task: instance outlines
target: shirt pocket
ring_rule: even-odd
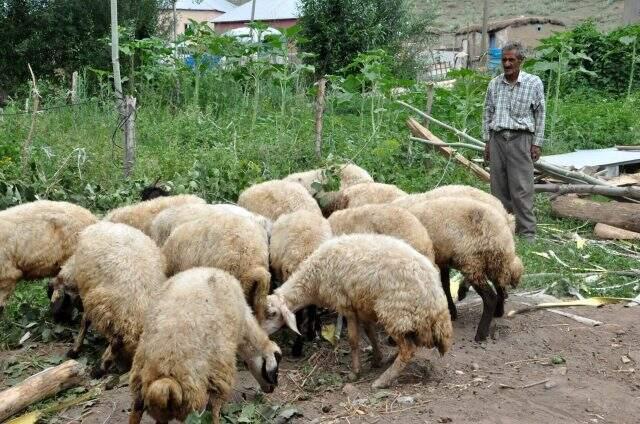
[[[513,115],[520,118],[525,117],[529,115],[531,110],[531,101],[524,99],[513,100],[512,107],[512,111],[511,109]]]

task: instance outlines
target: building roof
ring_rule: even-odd
[[[235,5],[226,0],[178,0],[176,3],[176,10],[192,10],[211,11],[228,12],[236,8]]]
[[[255,20],[262,21],[267,21],[291,19],[297,19],[300,15],[298,5],[298,0],[256,0],[255,13]],[[215,23],[230,22],[247,22],[251,21],[252,0],[211,21]]]
[[[496,32],[508,27],[518,27],[527,25],[544,24],[550,24],[562,26],[566,26],[564,22],[558,19],[543,17],[528,17],[523,16],[499,21],[489,22],[488,25],[488,32]],[[482,25],[473,25],[457,30],[454,34],[465,34],[475,32],[482,32]]]
[[[631,151],[619,150],[615,148],[606,148],[604,149],[580,150],[573,152],[548,156],[544,156],[541,160],[551,164],[563,167],[579,169],[588,166],[599,166],[620,165],[640,163],[640,151]]]

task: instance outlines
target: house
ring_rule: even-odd
[[[226,0],[177,0],[175,5],[176,11],[176,36],[185,32],[189,25],[191,20],[198,22],[210,22],[211,20],[235,9],[235,5]],[[168,23],[169,30],[172,28],[173,20],[173,9],[170,7],[161,11],[161,15],[163,20]]]
[[[492,22],[488,23],[488,48],[500,48],[509,41],[519,41],[528,49],[532,49],[538,46],[542,38],[548,37],[555,32],[563,31],[566,25],[561,21],[557,19],[542,17],[522,17]],[[459,30],[455,32],[455,46],[460,48],[468,53],[471,59],[482,55],[480,51],[482,35],[482,25],[473,25]]]
[[[254,20],[264,22],[270,27],[278,29],[291,27],[297,23],[299,17],[298,0],[255,0],[255,11]],[[252,6],[253,0],[248,2],[223,15],[212,20],[216,32],[220,33],[224,33],[232,29],[243,27],[251,22]]]

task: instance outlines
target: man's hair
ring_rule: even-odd
[[[501,48],[503,53],[509,51],[515,51],[516,55],[520,60],[524,60],[525,58],[525,50],[521,42],[516,41],[514,42],[509,42]]]

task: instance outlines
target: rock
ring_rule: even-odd
[[[544,384],[544,388],[548,390],[557,386],[557,383],[553,381],[549,381]]]
[[[552,373],[555,375],[561,375],[563,376],[567,374],[567,367],[565,366],[561,367],[560,367],[553,369]]]
[[[398,403],[403,404],[409,405],[415,403],[415,398],[411,396],[400,396],[396,399]]]
[[[277,424],[283,424],[290,421],[292,418],[297,417],[303,416],[303,414],[295,408],[289,408],[282,410],[276,417],[274,421]]]
[[[348,383],[344,385],[342,389],[342,393],[343,393],[349,397],[355,397],[359,394],[359,390],[352,384]]]
[[[625,333],[627,332],[623,329],[616,329],[614,332],[615,334],[619,336],[627,334]]]
[[[478,371],[480,368],[479,364],[474,362],[474,363],[471,364],[471,366],[474,371]]]
[[[465,373],[463,371],[459,370],[455,370],[455,373],[459,375],[464,375]]]
[[[627,364],[627,363],[631,362],[631,359],[625,355],[623,355],[622,357],[621,355],[621,360],[623,364]]]
[[[632,360],[635,362],[640,364],[640,351],[630,351],[627,356]]]
[[[357,399],[356,399],[351,402],[353,405],[360,406],[366,405],[368,403],[368,399],[364,398],[359,398]]]
[[[453,422],[453,419],[448,417],[440,417],[437,422],[440,423],[449,423]]]
[[[323,405],[321,409],[323,413],[328,413],[332,410],[332,406],[330,405]]]

